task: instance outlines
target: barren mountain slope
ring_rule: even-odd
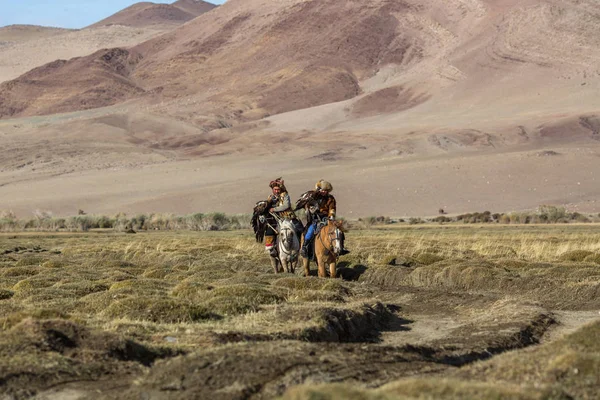
[[[596,171],[600,165],[600,69],[600,8],[595,1],[555,0],[511,0],[303,1],[229,0],[226,4],[163,35],[126,50],[107,50],[81,59],[57,63],[0,86],[1,145],[17,150],[0,175],[0,196],[9,206],[23,211],[44,203],[31,193],[61,188],[45,202],[61,212],[73,208],[74,197],[69,188],[87,188],[76,192],[77,204],[104,211],[157,210],[189,212],[199,208],[239,212],[248,208],[238,201],[240,196],[260,196],[259,184],[267,174],[284,175],[295,181],[294,193],[312,186],[319,177],[334,180],[343,213],[366,215],[376,203],[378,212],[394,215],[435,213],[440,206],[458,212],[487,208],[496,211],[531,208],[543,203],[564,204],[597,211]],[[101,109],[37,118],[6,118],[109,106]],[[37,160],[34,149],[61,149]],[[103,61],[107,54],[119,54],[117,66]],[[62,131],[72,139],[85,134],[85,141],[64,142]],[[12,199],[24,190],[28,201]],[[396,192],[382,204],[381,193]],[[132,179],[153,191],[131,186]],[[161,118],[158,129],[148,122]],[[136,169],[159,161],[164,164]]]
[[[425,0],[395,1],[292,1],[232,0],[210,14],[136,48],[145,59],[132,71],[132,78],[146,90],[155,90],[161,102],[174,101],[165,107],[170,114],[189,119],[201,109],[205,112],[223,115],[233,123],[350,99],[332,120],[346,127],[373,129],[369,117],[383,113],[390,115],[387,126],[398,127],[416,108],[416,120],[437,113],[467,114],[476,106],[493,115],[498,111],[513,115],[515,110],[540,108],[533,102],[539,94],[569,92],[595,104],[591,95],[597,87],[598,70],[595,66],[600,56],[599,7],[592,2],[557,1],[495,2],[456,0],[441,3]],[[73,92],[85,92],[89,88],[73,86]],[[554,98],[553,108],[560,107],[562,100]],[[343,122],[366,118],[363,124]],[[311,129],[323,127],[308,123]],[[74,110],[87,108],[74,105]]]
[[[132,46],[169,30],[172,27],[159,26],[148,28],[136,28],[121,26],[90,28],[82,30],[69,30],[32,26],[30,27],[10,27],[0,28],[0,82],[14,79],[32,69],[37,67],[60,59],[67,60],[74,57],[86,56],[102,48],[108,48]]]
[[[142,94],[143,91],[127,78],[129,71],[139,62],[140,58],[138,54],[117,48],[110,50],[101,50],[87,57],[75,58],[68,61],[59,60],[35,69],[23,75],[18,79],[3,84],[5,91],[11,94],[10,99],[0,99],[0,116],[7,112],[26,114],[33,109],[40,113],[45,114],[68,111],[75,107],[82,109],[94,108],[104,106],[108,102],[113,102],[130,97],[134,94]],[[81,92],[72,92],[69,87],[77,85],[87,89]],[[69,81],[69,85],[64,84]]]

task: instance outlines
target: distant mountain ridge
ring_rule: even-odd
[[[148,2],[142,2],[134,4],[100,21],[89,26],[89,28],[112,25],[121,25],[135,27],[145,27],[154,25],[169,24],[181,24],[191,20],[202,14],[211,10],[217,7],[216,5],[199,0],[180,0],[172,4],[168,4]]]
[[[441,3],[429,0],[307,1],[230,0],[220,7],[164,34],[128,49],[111,49],[40,70],[34,79],[24,76],[0,86],[0,118],[82,110],[111,105],[128,100],[161,104],[161,113],[187,121],[206,131],[267,118],[280,129],[327,129],[320,121],[328,121],[326,126],[352,130],[369,130],[373,125],[369,118],[377,117],[387,129],[406,129],[422,125],[423,132],[434,132],[450,122],[453,128],[442,138],[429,139],[438,149],[499,145],[501,140],[484,133],[482,128],[504,124],[503,129],[519,132],[514,103],[533,114],[540,108],[538,93],[545,93],[544,113],[557,112],[574,105],[573,91],[584,93],[576,99],[588,113],[600,106],[598,99],[591,94],[598,74],[595,70],[600,54],[600,11],[592,0],[529,1],[453,0]],[[181,0],[169,6],[142,2],[114,15],[132,22],[146,15],[174,15],[175,20],[185,12],[176,6],[203,11],[203,3]],[[133,61],[127,57],[118,76],[103,69],[114,54],[135,54]],[[475,128],[469,114],[476,111],[492,122]],[[315,120],[302,115],[302,111],[322,107],[323,119]],[[298,118],[283,120],[272,116],[297,111]],[[438,113],[435,123],[423,125],[424,120]],[[587,82],[574,84],[571,78],[582,75]]]
[[[38,38],[45,38],[64,33],[74,31],[71,29],[61,28],[18,24],[16,25],[11,25],[0,27],[0,42],[8,42],[17,43]]]

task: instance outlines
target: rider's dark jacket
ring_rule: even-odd
[[[293,211],[303,208],[306,210],[307,220],[307,225],[309,225],[315,220],[320,220],[328,218],[335,218],[336,212],[336,199],[330,194],[325,195],[313,190],[304,193],[296,203]]]

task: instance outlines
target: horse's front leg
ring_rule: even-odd
[[[282,267],[284,267],[281,269],[287,273],[291,272],[289,270],[290,267],[289,266],[290,264],[286,257],[284,257],[280,259]]]
[[[317,256],[318,274],[319,277],[321,278],[325,278],[327,277],[326,272],[326,263],[322,256]]]
[[[329,267],[330,275],[331,278],[336,278],[337,276],[336,263],[335,259],[334,261],[329,263]]]
[[[310,275],[310,261],[308,258],[304,258],[303,256],[302,261],[304,271],[304,275],[305,277],[309,277]]]
[[[277,258],[270,256],[271,265],[273,268],[275,273],[277,274],[281,272],[279,266],[279,262],[278,258]]]
[[[290,268],[290,272],[291,274],[295,274],[295,271],[297,267],[298,261],[298,255],[297,253],[289,264]]]

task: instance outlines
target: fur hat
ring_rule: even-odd
[[[281,176],[278,178],[270,182],[269,186],[272,190],[274,187],[278,187],[280,188],[282,192],[286,192],[286,187],[285,189],[284,181]]]
[[[329,192],[331,192],[333,189],[332,184],[328,182],[322,179],[316,183],[315,188],[317,191],[320,190],[325,190]]]

